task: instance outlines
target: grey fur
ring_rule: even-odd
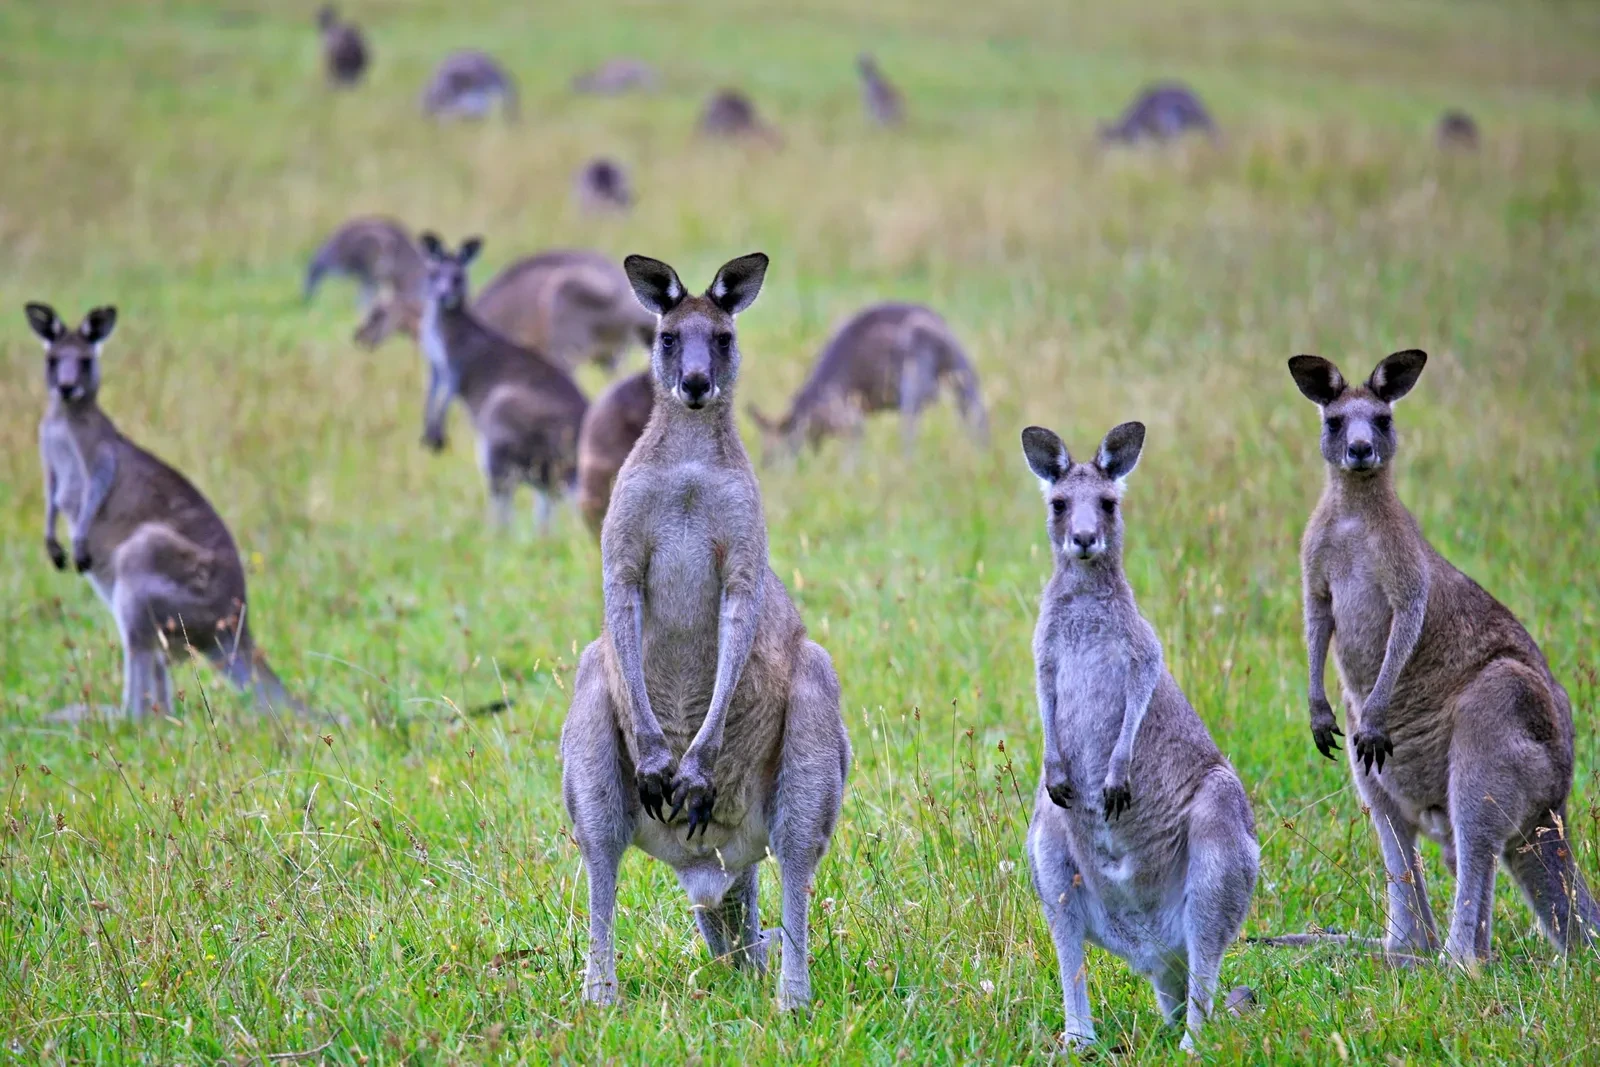
[[[1438,938],[1415,842],[1419,830],[1439,841],[1458,884],[1445,953],[1469,968],[1488,956],[1496,857],[1503,858],[1552,942],[1563,951],[1595,939],[1600,913],[1574,860],[1564,814],[1573,775],[1574,730],[1569,699],[1536,644],[1512,613],[1435,551],[1396,494],[1390,473],[1398,445],[1391,407],[1413,387],[1425,364],[1426,354],[1410,349],[1383,359],[1364,384],[1352,387],[1329,361],[1304,354],[1288,361],[1298,387],[1323,411],[1321,450],[1329,471],[1326,486],[1303,534],[1302,570],[1309,671],[1308,701],[1314,742],[1331,759],[1341,733],[1325,691],[1324,670],[1332,646],[1351,731],[1349,758],[1355,783],[1377,831],[1390,892],[1385,948],[1401,956],[1435,951]]]
[[[648,352],[654,337],[654,318],[637,304],[627,278],[614,260],[595,251],[582,249],[552,249],[513,262],[498,273],[473,300],[474,314],[520,346],[538,350],[570,373],[585,362],[593,362],[612,374],[636,348]]]
[[[440,451],[445,445],[445,418],[451,400],[459,394],[468,410],[478,437],[478,460],[489,489],[494,522],[503,527],[509,522],[511,503],[517,484],[529,484],[538,495],[538,521],[541,532],[547,530],[552,499],[558,491],[572,488],[576,479],[578,433],[588,403],[569,375],[537,350],[521,347],[485,324],[467,305],[467,269],[482,243],[470,237],[455,255],[445,249],[434,234],[423,234],[421,243],[428,266],[428,301],[424,308],[419,338],[430,371],[422,437],[426,445]]]
[[[515,80],[496,60],[480,50],[464,50],[449,55],[441,62],[423,93],[422,106],[425,113],[433,118],[483,118],[498,101],[507,122],[518,118],[518,94]]]
[[[775,146],[782,145],[782,136],[761,117],[750,97],[742,91],[731,88],[717,90],[707,101],[698,122],[698,129],[701,135],[716,138],[762,141]]]
[[[709,950],[739,965],[763,969],[768,948],[755,920],[755,866],[769,853],[776,858],[782,890],[780,1007],[797,1008],[811,999],[807,949],[809,888],[838,817],[851,757],[841,714],[838,681],[826,652],[810,640],[786,590],[770,567],[759,486],[734,426],[732,400],[740,360],[732,317],[754,299],[766,267],[765,256],[748,256],[725,265],[704,297],[688,295],[670,266],[635,255],[626,264],[639,300],[661,316],[651,364],[656,401],[647,427],[620,472],[602,530],[605,632],[583,652],[562,737],[563,794],[589,878],[590,944],[584,991],[587,1000],[609,1004],[617,999],[613,920],[618,866],[630,843],[674,867],[690,899]]]
[[[904,124],[904,103],[902,94],[883,74],[874,57],[866,52],[858,56],[857,65],[862,84],[863,105],[869,119],[878,125],[888,127],[896,127]]]
[[[1023,431],[1024,455],[1044,486],[1055,569],[1043,597],[1034,646],[1045,753],[1027,844],[1033,875],[1059,957],[1068,1042],[1091,1043],[1094,1033],[1084,974],[1084,944],[1090,941],[1120,956],[1152,982],[1163,1017],[1172,1025],[1186,1022],[1185,1049],[1212,1009],[1222,955],[1243,925],[1256,880],[1260,855],[1251,810],[1241,783],[1164,665],[1161,643],[1140,613],[1122,569],[1121,479],[1131,471],[1142,447],[1144,426],[1129,422],[1110,431],[1092,463],[1074,463],[1057,434],[1036,426]]]
[[[357,281],[365,316],[353,339],[364,347],[375,348],[397,329],[414,335],[425,288],[426,272],[422,257],[405,225],[391,218],[374,216],[352,218],[333,232],[313,256],[304,279],[303,296],[309,303],[323,280],[330,276],[345,276]]]
[[[658,86],[660,79],[655,67],[643,61],[633,58],[619,57],[607,60],[595,68],[577,76],[571,81],[571,88],[577,93],[601,95],[615,95],[637,91],[652,91]]]
[[[1191,89],[1180,83],[1161,83],[1143,90],[1116,122],[1100,126],[1100,137],[1103,142],[1135,143],[1145,139],[1160,142],[1176,138],[1191,130],[1201,132],[1215,140],[1219,134],[1212,117]]]
[[[599,214],[625,211],[633,205],[633,193],[627,172],[621,164],[610,158],[595,157],[579,169],[574,179],[574,196],[581,208],[587,212]]]
[[[168,650],[187,646],[207,657],[234,685],[253,694],[261,710],[306,713],[305,707],[287,693],[254,644],[247,615],[244,571],[235,545],[224,523],[200,492],[179,473],[123,436],[99,406],[100,350],[116,323],[115,308],[93,309],[77,330],[68,330],[50,306],[34,303],[26,306],[30,325],[46,346],[46,382],[51,397],[39,433],[45,492],[45,548],[56,569],[66,569],[68,558],[56,535],[60,515],[66,513],[71,539],[73,568],[87,577],[116,620],[124,651],[123,715],[134,719],[154,709],[170,714],[172,697]]]
[[[331,4],[319,9],[318,20],[326,78],[331,85],[337,88],[351,87],[358,83],[364,75],[370,63],[370,49],[358,25],[340,19],[336,10]]]

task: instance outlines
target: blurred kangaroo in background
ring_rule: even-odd
[[[1165,83],[1146,88],[1115,123],[1101,125],[1099,136],[1103,142],[1135,143],[1142,140],[1164,141],[1172,139],[1192,130],[1202,132],[1214,140],[1218,137],[1217,127],[1199,98],[1186,86],[1179,83]]]
[[[498,101],[506,120],[515,121],[518,116],[518,95],[515,81],[497,61],[482,51],[466,50],[452,54],[442,61],[424,91],[422,105],[425,113],[436,118],[483,118]]]
[[[1044,592],[1033,645],[1045,755],[1027,842],[1034,880],[1056,948],[1064,994],[1067,1041],[1082,1045],[1095,1040],[1085,978],[1084,945],[1090,941],[1121,957],[1152,982],[1162,1017],[1171,1025],[1188,1024],[1182,1047],[1192,1050],[1194,1035],[1211,1013],[1223,954],[1244,923],[1258,874],[1259,852],[1252,812],[1240,780],[1165,666],[1161,643],[1139,610],[1122,568],[1123,526],[1120,504],[1125,480],[1138,462],[1146,431],[1141,423],[1125,423],[1108,432],[1092,462],[1075,464],[1057,434],[1034,425],[1021,433],[1025,458],[1044,488],[1055,568]]]
[[[816,446],[829,436],[842,434],[859,439],[865,414],[896,409],[901,413],[903,439],[908,452],[914,442],[920,413],[937,398],[941,386],[949,386],[975,441],[987,440],[987,418],[974,369],[944,319],[929,308],[915,304],[881,303],[862,310],[835,331],[783,418],[773,422],[752,406],[747,409],[763,435],[765,459],[796,454],[805,443]]]
[[[604,1004],[617,1000],[613,922],[618,868],[630,844],[675,868],[710,952],[741,966],[764,970],[770,938],[759,931],[756,867],[769,852],[776,858],[782,890],[780,1008],[796,1008],[809,1002],[808,905],[812,879],[836,824],[851,757],[841,714],[839,684],[827,652],[810,640],[782,582],[771,570],[760,490],[733,421],[733,395],[740,364],[734,320],[759,294],[768,259],[759,253],[725,263],[704,296],[689,295],[670,265],[640,256],[627,257],[625,268],[641,303],[660,318],[651,360],[655,411],[618,477],[601,537],[606,627],[582,655],[562,736],[563,792],[589,882],[590,938],[584,997]]]
[[[173,696],[168,651],[188,646],[206,657],[237,687],[253,694],[261,710],[306,713],[305,707],[289,695],[252,640],[247,612],[244,569],[227,527],[201,493],[179,473],[123,436],[98,404],[101,348],[117,323],[114,307],[94,308],[76,330],[69,330],[50,306],[34,302],[25,306],[29,324],[44,344],[49,402],[39,432],[45,491],[45,547],[56,569],[66,569],[68,557],[56,535],[59,516],[66,512],[74,570],[85,575],[116,621],[124,652],[122,715],[133,719],[153,710],[170,714]]]
[[[781,136],[759,116],[754,104],[747,95],[737,89],[725,88],[714,93],[708,100],[699,119],[698,128],[702,135],[716,138],[760,140],[776,146],[783,144]]]
[[[467,269],[483,245],[479,238],[467,238],[456,255],[449,252],[433,233],[422,234],[421,243],[428,265],[428,299],[423,312],[419,339],[430,369],[423,441],[437,451],[445,445],[444,420],[452,396],[460,395],[468,410],[478,437],[478,461],[488,486],[494,520],[501,528],[509,524],[513,494],[518,484],[529,484],[537,493],[539,531],[547,531],[554,493],[572,488],[576,473],[578,432],[588,403],[567,373],[533,349],[522,348],[483,323],[467,304]]]
[[[1439,119],[1436,130],[1436,138],[1439,146],[1444,149],[1456,149],[1469,150],[1478,148],[1480,138],[1478,125],[1472,117],[1463,111],[1453,109],[1446,112]]]
[[[337,87],[351,87],[361,80],[369,64],[369,50],[361,30],[353,23],[341,21],[333,5],[325,5],[319,10],[318,20],[325,71],[329,83]]]
[[[863,52],[858,58],[857,64],[862,83],[863,103],[868,117],[879,126],[902,126],[904,119],[904,104],[902,94],[882,74],[874,57]]]
[[[624,272],[608,257],[588,250],[551,250],[514,262],[503,269],[480,293],[473,304],[476,315],[522,346],[535,349],[569,371],[586,362],[595,362],[608,373],[614,373],[629,351],[638,346],[648,350],[654,338],[655,320],[636,303]]]
[[[303,290],[305,299],[310,302],[324,278],[331,275],[350,277],[359,284],[365,319],[354,335],[357,343],[369,348],[375,347],[396,329],[414,335],[424,294],[426,270],[422,257],[406,227],[389,217],[358,217],[341,225],[315,253],[307,270]]]
[[[588,408],[579,435],[577,489],[579,511],[592,533],[599,538],[616,476],[648,424],[654,404],[654,389],[650,369],[613,382]]]
[[[654,90],[658,83],[658,74],[651,65],[640,60],[628,58],[614,58],[604,62],[598,67],[575,77],[571,84],[574,92],[601,95],[613,95],[636,91]]]
[[[1309,354],[1293,357],[1288,365],[1299,390],[1322,411],[1321,450],[1329,476],[1303,536],[1302,564],[1311,728],[1319,752],[1332,759],[1341,732],[1325,692],[1324,669],[1331,644],[1344,693],[1352,775],[1376,829],[1388,882],[1387,950],[1405,954],[1437,950],[1437,934],[1415,841],[1419,830],[1438,841],[1458,884],[1445,952],[1466,967],[1488,957],[1497,856],[1503,858],[1550,940],[1563,951],[1593,941],[1600,914],[1575,863],[1565,815],[1574,763],[1574,727],[1568,698],[1537,645],[1509,610],[1434,551],[1395,491],[1391,471],[1398,444],[1391,408],[1415,385],[1427,360],[1424,352],[1409,349],[1382,359],[1363,385],[1349,385],[1332,362]]]
[[[574,180],[574,196],[580,207],[589,212],[600,213],[624,211],[632,205],[633,197],[626,171],[621,165],[608,158],[598,157],[586,163],[577,173]]]

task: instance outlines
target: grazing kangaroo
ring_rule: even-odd
[[[697,924],[712,954],[762,971],[770,938],[759,932],[756,867],[769,852],[776,857],[782,889],[780,1008],[796,1008],[809,1002],[808,903],[811,881],[836,824],[852,754],[841,717],[839,684],[827,652],[810,640],[782,582],[770,569],[760,489],[735,427],[732,402],[740,361],[733,321],[757,297],[768,258],[756,253],[725,264],[703,297],[688,294],[671,266],[631,255],[625,268],[641,303],[660,318],[652,356],[655,413],[619,474],[602,537],[605,631],[582,655],[561,742],[564,799],[589,878],[590,942],[584,992],[590,1002],[617,1000],[613,919],[619,863],[630,844],[673,866],[693,905]]]
[[[581,250],[553,250],[520,260],[504,268],[474,300],[474,314],[522,346],[535,349],[568,371],[591,360],[612,374],[635,345],[648,350],[654,338],[655,323],[634,298],[626,276],[612,260],[596,252]]]
[[[895,409],[901,413],[904,443],[908,451],[913,445],[921,412],[936,399],[942,384],[950,386],[973,437],[980,442],[987,438],[987,419],[974,369],[944,319],[932,310],[915,304],[883,303],[870,306],[849,319],[829,340],[807,379],[790,404],[789,412],[774,423],[752,407],[748,411],[764,436],[764,458],[795,454],[807,441],[814,447],[829,435],[844,434],[859,439],[864,414]]]
[[[1214,140],[1219,136],[1215,123],[1196,95],[1187,86],[1177,83],[1166,83],[1149,87],[1140,94],[1116,122],[1100,127],[1100,139],[1104,142],[1135,143],[1142,140],[1166,141],[1192,130],[1202,132]]]
[[[1166,667],[1161,644],[1138,608],[1122,567],[1123,524],[1120,505],[1124,481],[1138,462],[1146,431],[1141,423],[1125,423],[1109,431],[1092,462],[1076,464],[1055,432],[1032,426],[1021,433],[1025,458],[1043,484],[1055,570],[1044,592],[1033,645],[1045,752],[1028,839],[1029,863],[1059,957],[1068,1042],[1089,1044],[1095,1037],[1085,979],[1084,944],[1090,941],[1121,957],[1153,984],[1160,1012],[1170,1025],[1188,1023],[1182,1047],[1192,1050],[1194,1035],[1211,1012],[1222,956],[1244,923],[1257,877],[1260,856],[1251,809],[1240,781]]]
[[[616,95],[629,92],[654,90],[659,81],[657,73],[651,65],[640,60],[627,58],[613,58],[602,63],[599,67],[574,77],[571,88],[577,93],[603,95]]]
[[[725,88],[714,93],[706,103],[698,123],[699,132],[705,136],[724,139],[745,139],[765,141],[773,145],[781,145],[782,137],[759,116],[754,104],[747,95],[737,89]]]
[[[353,23],[341,21],[333,5],[326,5],[319,10],[318,19],[325,71],[329,83],[336,87],[352,87],[361,80],[369,64],[369,50],[361,30]]]
[[[1439,147],[1443,149],[1473,150],[1478,147],[1480,138],[1478,124],[1469,114],[1459,110],[1449,110],[1442,115],[1437,124],[1436,137]]]
[[[496,60],[480,50],[467,50],[453,53],[440,63],[424,92],[421,104],[425,113],[436,118],[458,118],[475,119],[484,117],[498,100],[504,117],[509,121],[515,121],[518,115],[518,96],[515,81]]]
[[[285,689],[254,644],[246,609],[245,576],[238,552],[225,524],[200,492],[178,472],[125,438],[99,406],[100,351],[116,324],[117,312],[111,306],[92,309],[77,330],[69,330],[50,306],[34,302],[25,306],[29,324],[44,344],[49,403],[39,431],[45,486],[45,547],[56,569],[66,569],[68,558],[57,537],[58,518],[65,511],[71,536],[73,569],[86,576],[116,620],[124,651],[122,715],[134,719],[154,709],[171,713],[172,691],[167,651],[174,643],[200,652],[240,689],[253,693],[262,710],[307,711]]]
[[[627,173],[621,165],[610,159],[601,157],[590,160],[577,173],[574,180],[574,196],[582,210],[593,213],[607,213],[626,210],[632,205],[633,197]]]
[[[858,58],[857,64],[862,83],[863,103],[868,116],[876,124],[887,127],[901,126],[904,120],[904,104],[902,94],[882,74],[873,56],[863,53]]]
[[[426,278],[426,267],[409,231],[395,219],[375,216],[354,218],[340,226],[315,253],[308,268],[303,286],[304,299],[310,302],[325,276],[338,275],[350,277],[359,283],[365,319],[354,335],[357,343],[369,348],[377,347],[395,329],[415,335]]]
[[[553,493],[571,488],[576,475],[577,439],[587,402],[568,374],[535,350],[520,347],[484,323],[467,305],[467,268],[483,246],[479,238],[468,238],[454,255],[430,232],[420,237],[428,268],[428,298],[423,310],[419,340],[429,365],[429,384],[425,410],[424,443],[437,451],[445,447],[444,420],[452,396],[462,396],[478,436],[478,460],[490,493],[493,520],[502,528],[509,523],[512,497],[519,483],[529,484],[538,496],[538,523],[541,533],[548,529]]]
[[[579,511],[592,533],[599,539],[615,479],[635,444],[642,435],[650,419],[654,402],[653,378],[649,369],[616,381],[599,396],[587,411],[579,434],[577,497]]]
[[[1357,789],[1376,829],[1388,882],[1387,950],[1405,954],[1437,949],[1437,934],[1415,842],[1419,829],[1439,842],[1458,884],[1445,954],[1468,967],[1488,956],[1497,856],[1503,858],[1552,943],[1564,951],[1595,938],[1600,914],[1574,861],[1564,816],[1574,770],[1574,727],[1568,698],[1537,645],[1509,610],[1434,551],[1395,491],[1390,471],[1398,446],[1391,408],[1415,386],[1427,359],[1424,352],[1408,349],[1381,360],[1364,384],[1350,386],[1332,362],[1307,354],[1288,361],[1296,385],[1322,412],[1321,451],[1329,469],[1325,488],[1304,532],[1302,555],[1311,729],[1319,752],[1332,759],[1340,732],[1323,683],[1327,656],[1332,643],[1352,739],[1348,756]]]

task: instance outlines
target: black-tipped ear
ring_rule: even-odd
[[[1412,349],[1394,353],[1382,360],[1373,371],[1366,385],[1378,398],[1386,403],[1393,404],[1411,391],[1420,376],[1428,357],[1423,350]]]
[[[25,312],[31,327],[38,337],[47,343],[51,343],[59,339],[65,332],[65,327],[52,307],[38,302],[31,302],[25,305]]]
[[[1068,471],[1071,465],[1071,459],[1067,449],[1060,437],[1051,430],[1037,426],[1029,426],[1022,431],[1021,438],[1024,455],[1031,469],[1042,481],[1052,484]]]
[[[457,262],[464,267],[470,264],[482,250],[484,240],[478,236],[471,236],[464,241],[457,255]]]
[[[1111,479],[1123,479],[1133,471],[1139,461],[1147,429],[1143,423],[1135,421],[1121,424],[1115,427],[1106,435],[1096,455],[1095,464]]]
[[[1288,361],[1289,370],[1302,394],[1320,406],[1326,406],[1338,398],[1346,389],[1346,382],[1339,370],[1332,362],[1314,355],[1296,355]]]
[[[117,320],[117,309],[112,306],[102,306],[91,310],[80,327],[80,334],[87,343],[98,344],[103,342],[111,335]]]
[[[726,263],[719,271],[705,294],[715,304],[730,315],[737,315],[752,304],[760,291],[769,262],[766,254],[757,252],[740,257]]]
[[[418,243],[424,253],[431,258],[443,258],[446,254],[440,238],[431,231],[426,231],[419,236]]]
[[[641,255],[629,255],[624,261],[624,269],[639,303],[646,309],[658,315],[665,315],[678,306],[686,297],[687,293],[673,268],[665,262]]]

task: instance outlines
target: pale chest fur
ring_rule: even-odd
[[[42,461],[55,482],[53,500],[65,517],[74,536],[78,533],[74,523],[87,486],[87,473],[84,460],[74,439],[65,425],[56,420],[46,420],[40,426],[40,445]]]
[[[449,361],[448,354],[440,326],[437,307],[431,303],[423,311],[419,325],[418,342],[425,360],[434,371],[443,376],[449,376]]]
[[[1346,686],[1362,697],[1371,690],[1383,662],[1392,616],[1382,565],[1384,547],[1370,524],[1358,517],[1348,516],[1329,521],[1312,552],[1313,588],[1324,589],[1331,602],[1334,625],[1332,645],[1338,669]]]
[[[1124,712],[1133,648],[1132,636],[1120,612],[1108,613],[1101,603],[1080,601],[1056,605],[1040,637],[1049,641],[1056,665],[1055,681],[1057,733],[1077,789],[1097,791],[1106,774]]]

